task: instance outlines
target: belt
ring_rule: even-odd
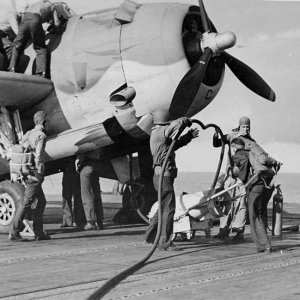
[[[167,177],[171,177],[176,178],[177,176],[177,168],[173,167],[170,168],[164,172],[163,176]],[[160,166],[155,166],[154,169],[154,174],[156,175],[160,175],[162,171],[162,167]]]
[[[31,12],[24,12],[23,16],[22,17],[24,18],[32,16],[38,16],[39,18],[43,18],[42,17],[40,14]]]

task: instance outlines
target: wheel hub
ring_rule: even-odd
[[[4,194],[0,194],[0,225],[2,225],[6,226],[12,223],[14,219],[16,212],[16,208],[15,203],[12,197],[6,193],[2,193]]]

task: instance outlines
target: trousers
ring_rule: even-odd
[[[267,189],[264,184],[260,181],[252,187],[249,193],[248,198],[248,204],[250,224],[251,234],[252,239],[256,246],[258,250],[264,250],[269,247],[271,247],[271,243],[269,238],[267,234],[267,207],[268,203],[273,191],[272,189]]]
[[[175,204],[174,181],[174,177],[168,177],[164,176],[162,184],[162,197],[161,201],[162,211],[162,228],[159,243],[160,247],[168,247],[172,244],[173,224],[174,217],[175,211]],[[155,238],[157,233],[158,223],[158,212],[156,212],[152,219],[151,218],[150,223],[145,233],[145,240],[149,243],[154,243]],[[155,174],[153,178],[154,187],[158,192],[159,174]]]
[[[100,188],[99,177],[99,160],[87,159],[83,162],[83,166],[80,172],[81,194],[85,215],[87,222],[93,223],[97,222],[99,226],[102,223],[104,215],[103,212],[103,207]]]
[[[64,170],[62,180],[62,200],[63,218],[62,225],[72,226],[73,222],[75,222],[77,226],[83,226],[86,222],[85,214],[81,197],[80,180],[80,175],[74,170]],[[72,203],[72,198],[73,200],[73,206]]]
[[[16,68],[19,60],[20,54],[24,51],[26,46],[31,39],[34,47],[33,48],[36,53],[36,74],[46,72],[47,58],[47,50],[45,42],[45,33],[42,26],[42,18],[37,14],[26,12],[28,13],[24,13],[23,19],[19,27],[18,33],[14,41],[14,46],[12,51],[12,55],[9,68]]]
[[[36,200],[36,207],[32,211],[33,230],[36,236],[40,236],[44,235],[43,226],[43,214],[45,209],[46,203],[46,199],[44,193],[42,189],[42,178],[39,182],[28,180],[27,179],[23,202],[21,208],[17,211],[15,219],[13,225],[12,233],[15,234],[19,233],[22,229],[23,225],[23,221],[26,216],[31,214],[32,205]]]
[[[220,217],[220,229],[224,228],[225,231],[229,233],[231,228],[233,232],[234,231],[244,231],[246,222],[246,197],[245,193],[246,193],[244,185],[238,186],[228,192],[230,196],[233,200],[230,205],[228,202],[228,207],[226,207],[224,212],[224,216]],[[224,188],[230,187],[236,182],[230,182],[230,184],[225,184]]]

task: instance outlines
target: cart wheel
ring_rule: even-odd
[[[205,236],[206,238],[210,238],[211,236],[211,230],[209,229],[205,229],[204,232],[205,232]]]
[[[192,231],[182,232],[180,233],[182,240],[186,241],[188,240],[192,240],[190,239],[194,238],[195,234],[195,232],[193,229]]]

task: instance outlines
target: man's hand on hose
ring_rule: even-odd
[[[182,117],[181,120],[182,120],[182,124],[187,127],[190,127],[192,124],[192,120],[186,117]]]
[[[188,131],[188,132],[190,135],[192,139],[193,139],[199,136],[199,130],[197,128],[193,128]]]

